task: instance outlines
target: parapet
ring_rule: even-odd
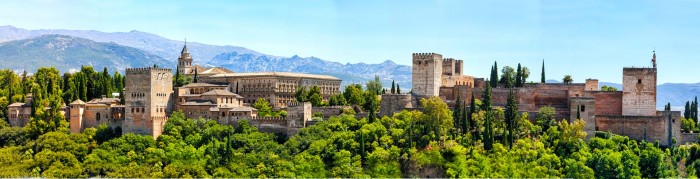
[[[148,67],[144,68],[128,68],[126,69],[126,73],[140,73],[153,71],[160,72],[168,72],[172,73],[172,69],[166,68],[151,67]]]
[[[419,59],[432,58],[436,55],[440,56],[440,59],[442,55],[437,53],[413,53],[413,59]]]

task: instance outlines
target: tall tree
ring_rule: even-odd
[[[104,67],[101,76],[102,89],[101,94],[111,98],[112,97],[114,96],[112,94],[113,90],[112,83],[112,79],[106,67]]]
[[[467,116],[470,126],[469,125],[469,130],[473,132],[472,133],[474,141],[480,139],[480,134],[479,130],[475,130],[476,126],[475,122],[473,119],[472,115],[477,112],[476,105],[476,100],[473,91],[472,91],[471,95],[470,108],[469,113]]]
[[[366,84],[367,90],[371,90],[374,94],[381,94],[382,86],[380,79],[376,74],[374,80],[368,81]]]
[[[516,126],[516,119],[518,112],[518,105],[514,95],[513,89],[511,89],[508,97],[507,106],[506,104],[505,118],[506,126],[508,134],[507,135],[507,144],[511,149],[514,142],[514,133]]]
[[[687,101],[685,105],[684,112],[684,116],[686,119],[690,119],[691,118],[690,113],[690,101]]]
[[[492,124],[493,116],[492,110],[491,95],[491,87],[487,86],[484,91],[482,107],[482,109],[486,112],[486,116],[484,120],[485,129],[484,130],[484,149],[489,150],[493,148],[494,137],[494,133]]]
[[[396,81],[392,80],[391,93],[391,94],[395,94],[396,93],[395,82]]]
[[[516,80],[515,87],[522,87],[523,83],[522,74],[522,70],[521,65],[519,62],[517,67],[516,74]]]
[[[521,81],[522,81],[521,87],[524,86],[525,83],[527,83],[527,79],[529,78],[530,73],[529,68],[528,68],[524,66],[523,67],[521,73],[521,79],[522,77]]]
[[[308,91],[307,91],[305,86],[298,86],[298,87],[295,93],[295,97],[298,103],[299,102],[307,102],[308,100],[307,95],[308,97]]]
[[[397,84],[396,89],[396,94],[401,94],[401,90],[399,84]]]
[[[541,78],[541,83],[544,83],[542,84],[546,83],[545,74],[545,67],[544,58],[542,62]]]
[[[198,71],[196,67],[195,70],[195,71],[193,79],[193,83],[198,83]]]
[[[505,87],[510,88],[514,86],[516,82],[516,73],[515,69],[509,66],[504,66],[502,70],[501,78],[498,82],[504,84]]]
[[[495,61],[493,66],[492,67],[490,78],[491,80],[489,81],[491,85],[492,89],[493,88],[497,87],[498,83],[498,69],[497,62]]]
[[[699,97],[695,96],[695,106],[693,106],[693,119],[695,119],[695,124],[699,123],[698,122],[698,98]]]
[[[453,113],[453,125],[456,129],[457,128],[461,127],[460,122],[461,122],[462,110],[462,103],[461,94],[459,93],[457,93],[457,95],[454,106]]]

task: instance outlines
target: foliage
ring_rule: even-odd
[[[571,84],[573,81],[572,77],[569,75],[565,75],[563,79],[562,80],[563,83],[567,84]]]
[[[556,123],[555,116],[554,118],[555,113],[555,109],[552,107],[546,106],[548,107],[543,107],[538,110],[536,121],[538,126],[539,125],[542,129],[542,131],[547,131],[550,127],[555,125]]]
[[[605,85],[604,84],[601,88],[601,91],[618,91],[618,89],[614,87]]]
[[[271,107],[269,103],[266,98],[258,98],[253,105],[254,108],[258,110],[258,115],[261,116],[265,117],[273,115],[271,114],[272,112]]]

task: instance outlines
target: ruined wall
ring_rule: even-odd
[[[442,55],[434,53],[413,53],[412,78],[412,90],[413,94],[421,96],[439,96],[439,87],[441,86],[442,66],[443,58],[442,60]]]
[[[623,115],[648,116],[653,116],[656,112],[656,80],[657,74],[655,68],[623,68],[623,98],[622,111]]]
[[[680,140],[682,137],[680,133],[680,111],[660,111],[657,116],[624,116],[602,115],[596,115],[596,127],[598,131],[604,131],[613,133],[619,135],[623,135],[635,140],[642,140],[651,142],[658,141],[663,145],[669,145],[672,139]]]
[[[595,103],[596,107],[596,114],[601,115],[622,115],[622,91],[588,91],[584,93],[587,96],[592,96],[596,99]]]
[[[381,95],[380,107],[380,111],[379,116],[390,116],[397,112],[399,112],[402,110],[406,108],[413,108],[412,101],[412,96],[409,94],[385,94]]]
[[[676,144],[681,145],[692,143],[698,143],[699,141],[698,136],[699,138],[699,134],[697,133],[681,133],[681,138],[677,140],[679,142]]]

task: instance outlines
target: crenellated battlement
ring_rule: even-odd
[[[253,117],[250,117],[249,120],[254,121],[284,121],[288,120],[284,117],[268,117],[257,116]]]
[[[167,68],[147,67],[145,68],[127,68],[126,71],[128,73],[138,73],[154,71],[159,72],[168,72],[172,73],[172,69]]]
[[[448,62],[457,61],[461,61],[453,58],[443,58],[443,62]]]
[[[413,53],[413,59],[419,59],[432,58],[436,55],[441,56],[443,55],[436,53]]]

